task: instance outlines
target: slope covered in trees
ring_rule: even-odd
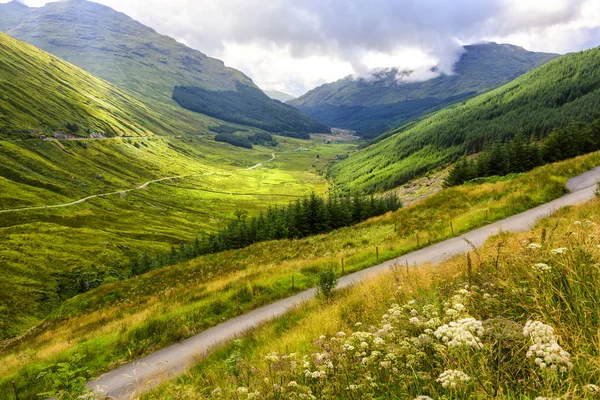
[[[307,133],[311,132],[318,133],[327,133],[331,130],[325,125],[314,120],[290,106],[270,98],[259,89],[252,86],[237,83],[237,90],[223,91],[211,91],[198,87],[188,87],[176,86],[173,93],[173,99],[184,108],[230,122],[255,127],[272,132],[283,132],[287,131]]]
[[[372,138],[388,129],[392,129],[432,111],[499,86],[556,57],[558,55],[530,52],[520,47],[504,44],[489,43],[485,44],[465,46],[463,54],[455,66],[455,75],[444,75],[422,82],[415,82],[410,79],[412,73],[395,69],[380,71],[367,79],[350,77],[317,88],[289,103],[330,126],[358,131],[364,138]]]
[[[600,119],[589,125],[580,123],[570,125],[567,129],[555,129],[541,144],[537,141],[528,142],[520,132],[510,141],[503,143],[493,143],[475,159],[470,160],[463,158],[452,167],[444,183],[446,187],[455,186],[474,179],[492,176],[501,176],[513,173],[522,173],[544,164],[551,163],[574,157],[595,151],[600,150]]]
[[[509,140],[519,131],[526,137],[545,138],[552,130],[566,127],[574,122],[590,122],[600,117],[600,47],[588,51],[571,54],[555,60],[491,92],[481,95],[462,104],[444,109],[421,121],[404,126],[385,135],[378,141],[348,158],[332,166],[330,173],[337,183],[347,189],[373,191],[389,189],[467,154],[479,152],[491,143]]]

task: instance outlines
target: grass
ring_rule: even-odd
[[[345,258],[345,272],[350,273],[414,250],[431,242],[442,240],[485,224],[486,212],[490,221],[498,220],[563,195],[566,179],[600,164],[600,152],[586,156],[556,164],[545,166],[528,173],[445,190],[418,204],[350,228],[302,240],[261,243],[245,249],[206,256],[188,262],[158,270],[137,278],[108,284],[69,300],[29,334],[5,348],[0,357],[0,375],[6,376],[0,383],[0,389],[15,378],[25,394],[35,394],[45,385],[34,378],[41,368],[80,353],[91,374],[95,375],[199,332],[222,321],[315,285],[322,269],[332,267],[340,274],[340,258]],[[293,159],[302,157],[301,152],[289,154]],[[375,256],[375,246],[379,246],[379,261]],[[292,275],[296,284],[291,286]]]
[[[315,192],[322,193],[327,190],[327,182],[323,175],[327,162],[339,152],[346,152],[352,145],[324,145],[318,140],[308,142],[280,137],[278,148],[237,149],[199,137],[184,136],[172,138],[127,138],[106,140],[45,142],[32,140],[0,143],[0,209],[6,209],[66,203],[91,195],[134,188],[150,180],[168,176],[213,173],[213,175],[196,176],[153,184],[142,190],[95,199],[70,207],[7,213],[0,213],[0,261],[4,266],[0,279],[0,285],[7,294],[1,303],[9,310],[0,317],[0,333],[5,337],[17,335],[47,315],[63,301],[79,291],[81,285],[96,285],[102,281],[127,277],[131,258],[142,252],[153,254],[169,252],[172,245],[192,240],[201,233],[211,232],[228,223],[239,208],[255,214],[271,205],[286,204],[292,199]],[[276,152],[276,159],[250,171],[244,169],[271,158],[271,152]],[[311,149],[305,152],[294,152],[301,145]]]
[[[339,293],[333,300],[315,299],[296,310],[245,335],[237,341],[215,350],[182,377],[144,395],[143,399],[168,399],[249,398],[240,387],[257,394],[256,398],[295,398],[293,394],[310,393],[318,398],[381,398],[414,399],[420,396],[449,399],[478,398],[528,399],[539,398],[571,398],[596,399],[600,376],[598,331],[600,327],[600,292],[598,288],[600,257],[600,201],[596,198],[585,205],[563,209],[544,219],[526,233],[503,234],[491,239],[480,249],[471,253],[468,261],[464,255],[443,262],[414,269],[392,271]],[[527,321],[538,321],[553,329],[553,338],[560,347],[569,353],[549,362],[546,369],[540,368],[526,352],[534,343],[523,331]],[[471,317],[482,324],[483,331],[472,331],[480,344],[473,347],[449,347],[434,333],[441,325]],[[446,370],[459,370],[471,378],[455,388],[443,386],[438,377]],[[354,357],[354,350],[344,350],[344,344],[360,348],[360,340],[365,342],[364,354]],[[306,371],[325,371],[324,378],[307,378]],[[547,273],[533,267],[541,263],[548,266]],[[566,248],[562,254],[553,254],[556,248]],[[374,337],[382,337],[383,344],[376,345]],[[379,331],[384,324],[390,324],[386,331]],[[553,363],[558,367],[555,373],[551,367]]]

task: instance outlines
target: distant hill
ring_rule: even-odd
[[[275,90],[266,90],[268,91],[264,91],[266,95],[275,100],[278,100],[284,103],[295,99],[296,97],[287,93]]]
[[[4,4],[0,4],[0,31],[5,31],[10,28],[16,26],[21,20],[24,17],[29,13],[30,9],[25,5],[17,1],[13,1]]]
[[[451,106],[415,123],[408,124],[381,137],[374,143],[333,166],[329,173],[340,186],[349,189],[358,189],[372,192],[389,189],[404,183],[413,178],[464,155],[481,151],[487,143],[512,138],[519,130],[527,137],[541,138],[556,128],[561,128],[578,121],[589,122],[600,117],[600,48],[560,57],[493,91],[479,96],[459,105]]]
[[[423,115],[458,101],[466,99],[504,84],[558,56],[553,54],[531,52],[519,47],[506,44],[487,43],[476,45],[465,46],[465,51],[455,66],[455,75],[445,75],[423,82],[406,83],[401,80],[411,79],[411,72],[403,72],[396,69],[383,70],[377,73],[370,79],[359,79],[348,77],[333,83],[323,85],[288,103],[320,121],[334,127],[358,131],[363,137],[372,138],[385,131],[402,125]]]
[[[103,5],[83,0],[66,0],[47,4],[40,8],[28,8],[16,2],[0,4],[0,27],[11,36],[27,42],[61,58],[105,80],[171,106],[175,104],[172,99],[175,87],[199,88],[204,91],[209,101],[212,96],[218,97],[220,92],[239,92],[240,88],[249,88],[242,93],[260,91],[250,78],[239,71],[225,66],[223,62],[188,47],[167,36],[161,35],[124,14]],[[299,120],[303,131],[309,131],[319,125],[323,131],[327,128],[294,109],[285,109],[285,114],[274,116],[283,122],[287,117],[295,121],[285,127],[290,130],[297,126]],[[256,102],[256,97],[246,97],[241,93],[235,100],[244,104]],[[268,104],[274,102],[265,95],[260,104],[261,108],[276,107]],[[261,115],[250,115],[250,119],[260,121]],[[220,112],[223,118],[227,117],[227,112]],[[195,109],[200,112],[207,111]]]

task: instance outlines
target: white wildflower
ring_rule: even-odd
[[[484,330],[482,322],[472,318],[465,318],[455,322],[451,322],[438,328],[435,332],[434,335],[449,347],[459,347],[463,346],[477,348],[481,348],[481,341],[478,337],[484,334]]]
[[[542,247],[542,245],[535,243],[531,243],[526,247],[529,249],[541,249]]]
[[[446,370],[441,374],[437,380],[444,388],[455,389],[459,387],[463,384],[469,382],[471,378],[467,375],[461,371],[457,370]]]
[[[538,263],[534,265],[533,264],[532,269],[535,271],[539,273],[542,273],[549,272],[553,269],[550,266],[544,263]]]
[[[554,255],[566,254],[565,253],[569,250],[566,248],[559,248],[551,250],[551,254]]]
[[[418,397],[413,400],[433,400],[433,399],[427,396],[418,396]]]
[[[266,361],[273,363],[275,363],[279,361],[279,357],[278,357],[277,353],[273,352],[265,357]]]
[[[298,385],[296,381],[291,381],[288,383],[288,387],[297,387]]]
[[[600,391],[600,387],[596,386],[598,385],[591,384],[589,384],[585,387],[588,392],[593,393],[599,393]]]
[[[246,394],[248,393],[248,389],[245,387],[239,387],[237,390],[238,394]]]
[[[420,319],[417,317],[413,317],[409,319],[409,322],[414,325],[419,325],[420,323]]]
[[[535,357],[534,362],[542,370],[549,370],[555,372],[565,373],[572,369],[573,365],[570,361],[570,354],[563,349],[558,343],[558,341],[554,333],[554,329],[550,326],[538,321],[528,321],[523,330],[524,336],[529,337],[533,344],[529,348],[526,357],[531,358]]]
[[[222,393],[222,389],[219,387],[216,388],[212,391],[212,395],[217,397],[221,397]]]

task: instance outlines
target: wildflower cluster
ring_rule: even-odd
[[[464,318],[455,322],[453,321],[448,324],[442,326],[435,331],[435,337],[439,339],[449,347],[464,347],[481,348],[482,344],[479,337],[484,333],[483,323],[473,318]]]
[[[533,358],[536,365],[542,370],[548,370],[554,372],[566,373],[574,366],[570,361],[570,355],[558,344],[558,340],[554,333],[554,329],[550,326],[538,321],[528,321],[523,330],[524,336],[530,338],[532,343],[529,348],[527,354],[527,358]]]
[[[552,268],[547,264],[543,263],[537,263],[532,266],[532,268],[533,270],[538,273],[546,273],[551,272]]]
[[[461,387],[464,384],[470,381],[470,377],[461,371],[457,370],[446,370],[441,374],[437,380],[444,388],[456,389]]]

